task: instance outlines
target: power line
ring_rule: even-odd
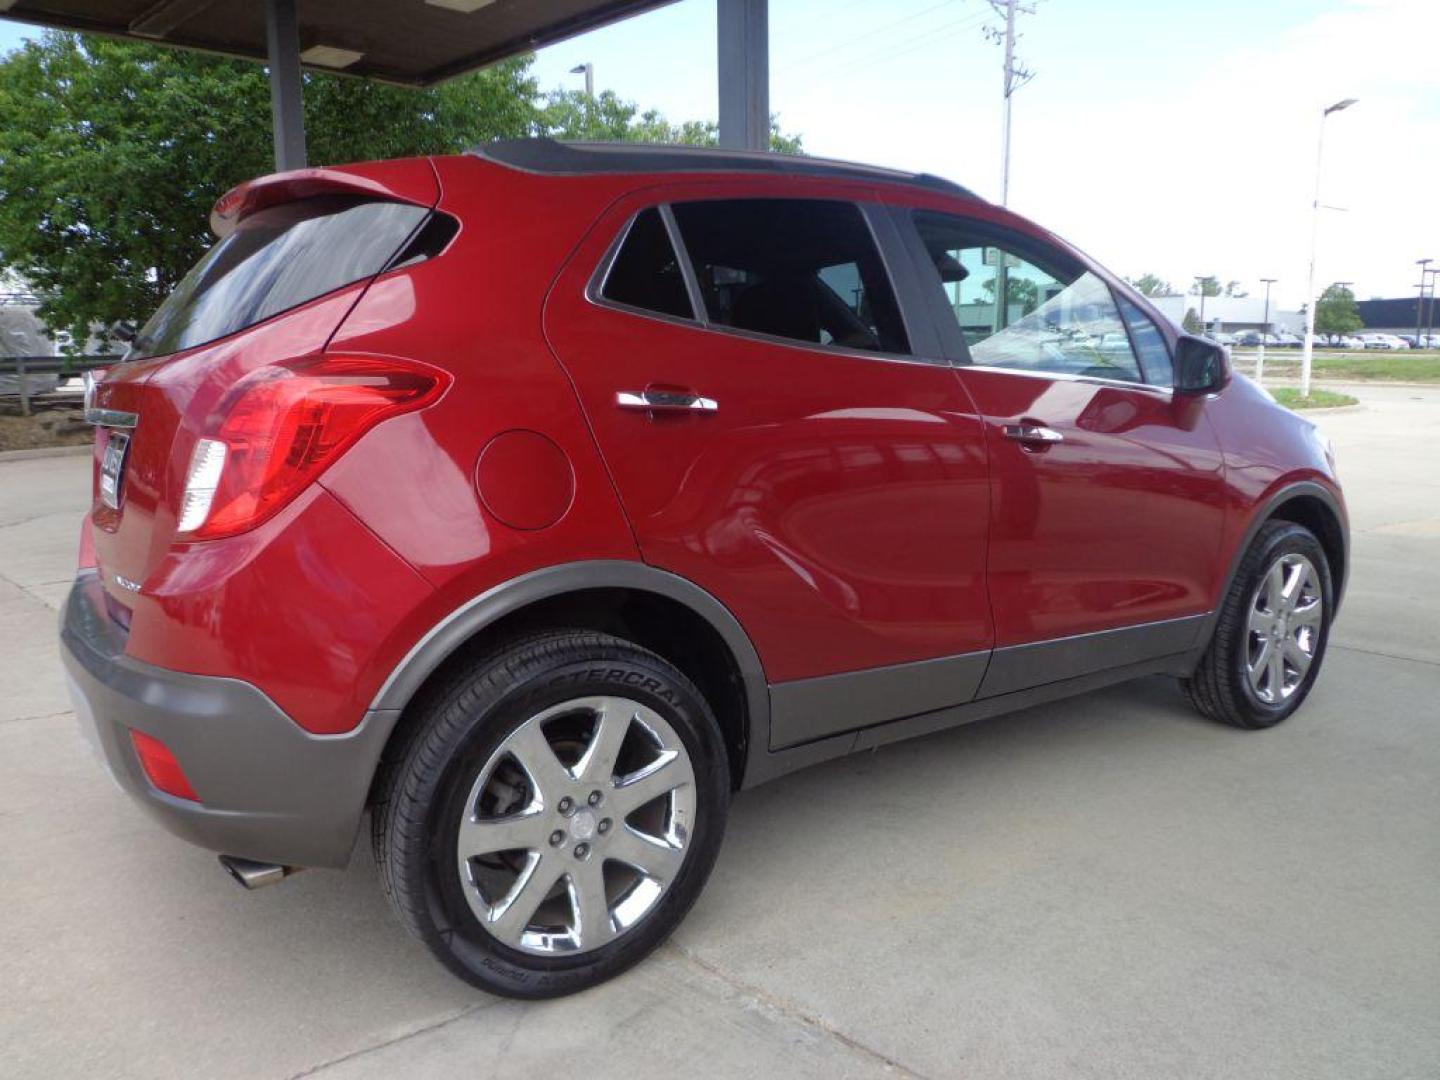
[[[802,57],[787,66],[792,69],[805,66],[859,43],[872,41],[874,37],[929,13],[957,2],[959,0],[942,0],[912,13],[868,29],[855,36]]]

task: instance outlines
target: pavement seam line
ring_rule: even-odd
[[[1345,651],[1354,652],[1366,655],[1395,660],[1401,662],[1410,662],[1433,666],[1440,667],[1440,661],[1411,656],[1393,654],[1354,646],[1339,644],[1334,644],[1327,647]]]
[[[786,1016],[833,1038],[860,1056],[878,1063],[887,1069],[914,1080],[928,1080],[925,1076],[840,1030],[819,1017],[807,1012],[794,1003],[774,995],[706,961],[671,939],[666,945],[685,960],[739,992],[776,1010]]]
[[[0,724],[42,720],[51,720],[74,715],[72,710],[65,710],[53,713],[28,716],[0,718]]]
[[[297,1080],[316,1075],[327,1069],[409,1040],[441,1029],[451,1024],[502,1003],[499,999],[481,1002],[466,1007],[448,1017],[382,1041],[321,1062],[290,1075],[288,1080]]]

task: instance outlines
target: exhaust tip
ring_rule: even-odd
[[[301,868],[260,862],[234,856],[220,855],[219,860],[222,866],[235,881],[247,890],[253,890],[278,883]]]

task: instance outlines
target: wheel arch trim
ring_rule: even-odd
[[[458,606],[423,635],[391,672],[369,706],[372,711],[400,712],[427,680],[455,651],[496,621],[541,601],[594,589],[626,589],[651,593],[680,604],[703,620],[719,635],[732,657],[744,683],[749,747],[764,746],[769,733],[769,691],[759,654],[738,620],[720,600],[686,578],[641,563],[623,560],[585,560],[544,567],[501,583]]]
[[[1278,512],[1287,504],[1301,498],[1314,498],[1323,504],[1337,523],[1342,551],[1341,566],[1330,568],[1335,591],[1332,618],[1339,608],[1344,588],[1349,578],[1349,558],[1350,546],[1348,516],[1340,498],[1329,488],[1314,480],[1300,480],[1284,483],[1255,505],[1241,540],[1233,553],[1202,640],[1208,642],[1218,620],[1225,598],[1229,593],[1246,552],[1263,526],[1278,516]]]

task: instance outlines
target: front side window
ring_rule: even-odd
[[[659,210],[652,207],[640,212],[633,221],[607,274],[600,293],[605,299],[632,307],[688,320],[694,317],[681,268]]]
[[[137,336],[127,356],[132,359],[169,354],[224,337],[353,282],[378,274],[431,213],[427,207],[344,196],[317,196],[263,209],[244,218],[232,232],[215,244],[178,285]]]
[[[673,207],[682,240],[695,272],[709,324],[812,344],[898,354],[908,353],[909,347],[897,303],[880,256],[859,208],[851,203],[824,200],[750,199],[679,203]]]
[[[999,240],[991,230],[950,215],[918,211],[913,220],[942,282],[946,306],[959,325],[975,365],[1141,382],[1142,375],[1126,328],[1106,283],[1073,261],[1024,240],[1013,244]]]
[[[1147,382],[1164,387],[1173,386],[1173,366],[1170,351],[1163,335],[1153,321],[1135,303],[1122,298],[1119,305],[1122,314],[1130,329],[1132,340],[1138,353]]]

